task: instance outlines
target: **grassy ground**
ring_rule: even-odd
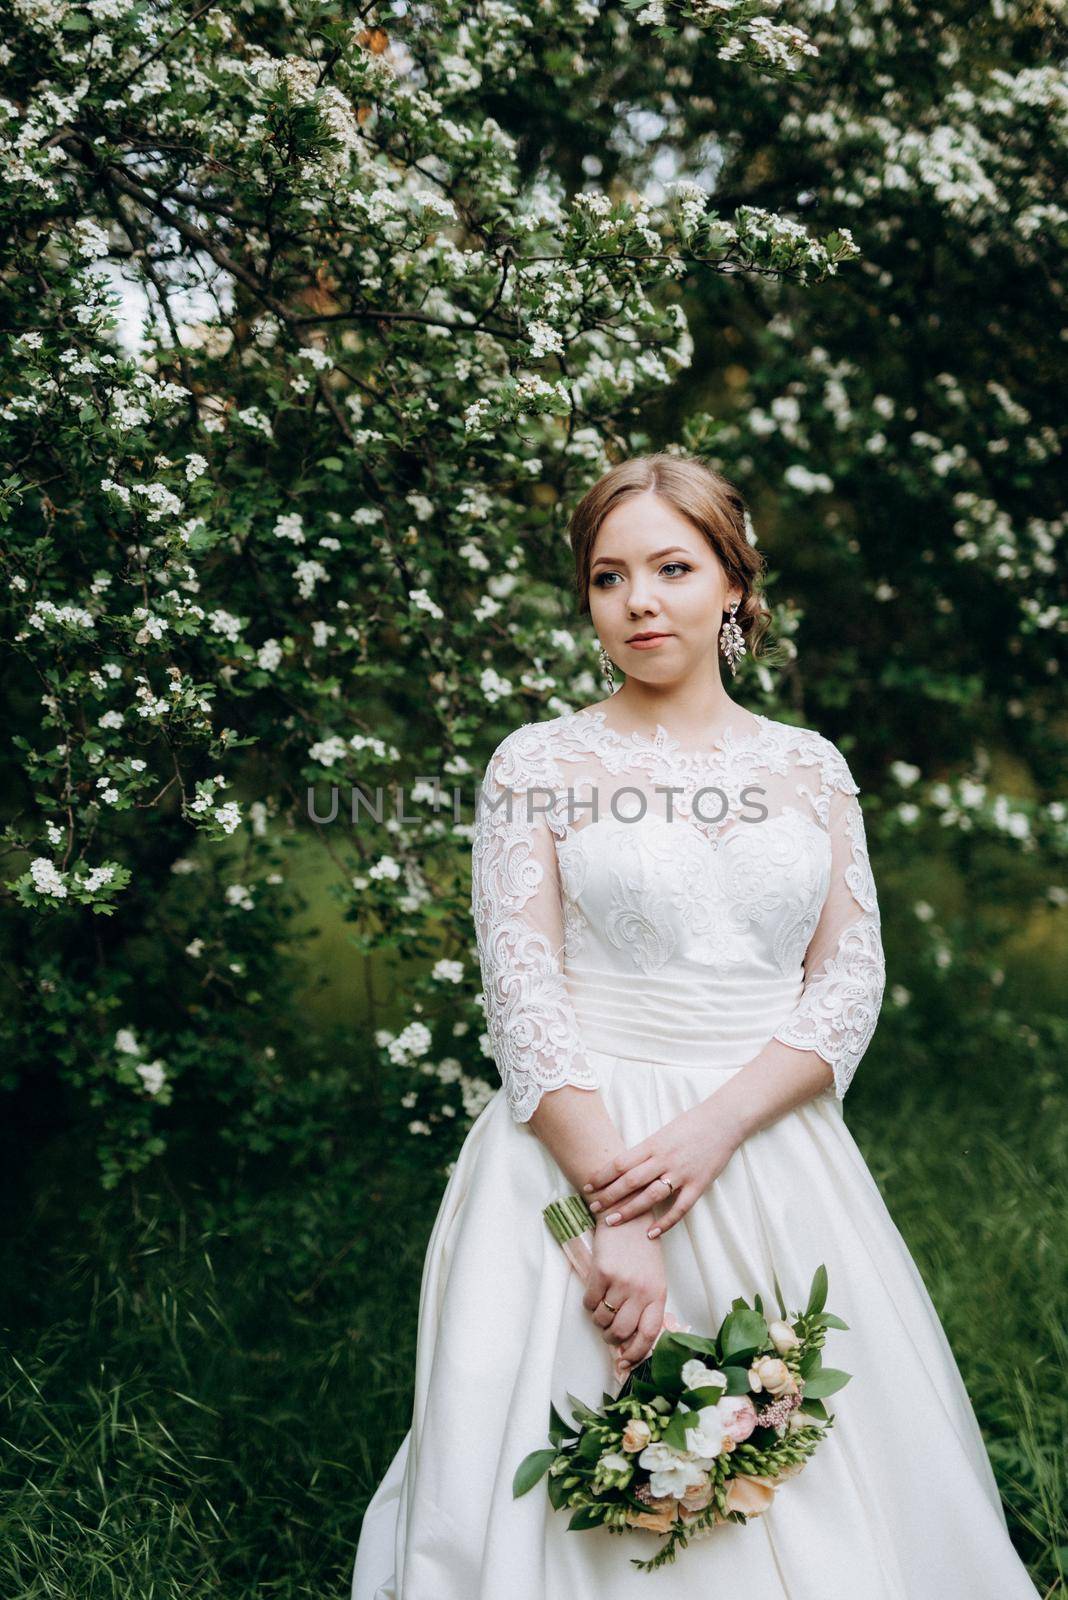
[[[78,1221],[76,1151],[55,1148],[27,1191],[34,1197],[3,1260],[2,1460],[0,1467],[0,1594],[13,1600],[213,1600],[346,1596],[362,1508],[408,1424],[415,1317],[423,1250],[444,1181],[409,1164],[408,1150],[388,1151],[373,1122],[354,1116],[352,1138],[325,1161],[240,1176],[169,1173],[169,1181],[100,1203]],[[1014,1123],[984,1105],[934,1104],[917,1090],[891,1113],[862,1097],[859,1076],[848,1118],[931,1290],[972,1395],[1010,1515],[1013,1536],[1043,1595],[1060,1592],[1065,1572],[1066,1309],[1062,1287],[1066,1205],[1063,1118],[1027,1116]]]

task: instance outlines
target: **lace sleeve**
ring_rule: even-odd
[[[830,887],[804,958],[804,990],[796,1007],[773,1037],[786,1044],[818,1053],[833,1069],[835,1094],[842,1099],[875,1030],[885,985],[885,965],[876,890],[867,850],[863,816],[857,797],[858,789],[841,754],[829,741],[831,794],[824,802],[832,848]]]
[[[550,792],[520,783],[515,763],[508,760],[508,739],[491,757],[478,800],[472,843],[472,908],[483,986],[488,1035],[513,1118],[520,1123],[529,1119],[545,1091],[567,1085],[597,1090],[599,1080],[588,1062],[559,959],[564,937],[560,881],[553,835],[544,810]]]

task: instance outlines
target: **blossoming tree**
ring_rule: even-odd
[[[718,455],[739,478],[785,485],[772,547],[781,561],[790,520],[822,505],[819,583],[842,581],[859,608],[848,624],[848,677],[911,693],[908,660],[874,674],[865,645],[888,589],[929,579],[922,548],[895,562],[897,528],[881,502],[878,537],[867,544],[866,502],[890,458],[907,467],[905,506],[946,482],[969,553],[948,569],[999,578],[999,504],[941,434],[970,427],[955,384],[929,382],[923,417],[898,437],[891,317],[869,322],[887,266],[865,270],[848,227],[872,193],[850,152],[863,148],[885,195],[928,183],[932,216],[953,218],[953,183],[927,177],[944,144],[935,130],[912,142],[890,116],[813,96],[817,61],[881,60],[875,22],[858,9],[854,44],[813,4],[774,24],[753,5],[465,7],[443,0],[404,6],[121,5],[8,2],[0,285],[10,337],[0,418],[9,699],[16,720],[5,890],[21,960],[3,1041],[21,1076],[62,1082],[95,1135],[108,1184],[154,1157],[185,1105],[256,1149],[281,1136],[304,1038],[286,940],[298,901],[287,872],[292,846],[312,834],[330,857],[339,907],[361,956],[400,949],[413,968],[410,1016],[372,1043],[407,1078],[399,1120],[417,1135],[477,1111],[495,1085],[482,1036],[464,880],[470,824],[436,808],[430,774],[470,790],[497,729],[559,711],[596,693],[593,638],[570,627],[566,509],[614,459],[648,445],[647,416],[674,408],[662,436]],[[426,803],[411,820],[348,830],[308,822],[308,788],[396,785]],[[1031,207],[1015,242],[1025,255],[1063,224],[1037,176],[1015,173]],[[1001,379],[993,395],[1037,474],[1053,445]],[[1034,133],[1021,111],[1046,83],[1033,75],[1010,89],[1004,181]],[[1014,555],[1014,576],[1045,585],[1044,545],[1057,531],[1041,512]],[[813,226],[796,185],[850,156]],[[817,663],[842,645],[818,608],[803,619]],[[1019,635],[1053,632],[1046,593],[1019,608]],[[724,334],[696,351],[690,316],[706,308]],[[858,329],[870,329],[874,375],[857,379]],[[788,640],[807,594],[801,582],[782,618]],[[780,682],[764,672],[751,689],[772,703]],[[842,304],[851,326],[827,331]],[[883,248],[909,248],[892,226]]]

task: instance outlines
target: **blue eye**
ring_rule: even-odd
[[[670,562],[664,564],[659,571],[664,572],[671,568],[677,568],[683,573],[693,571],[692,567],[682,562]],[[610,571],[598,575],[592,581],[594,586],[603,587],[609,586],[606,579],[620,575]]]

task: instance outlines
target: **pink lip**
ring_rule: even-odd
[[[662,633],[655,634],[637,635],[626,641],[631,647],[641,649],[657,646],[672,635]]]

